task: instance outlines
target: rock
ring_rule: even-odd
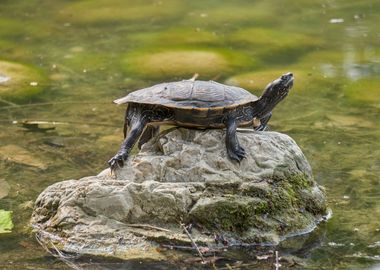
[[[127,74],[132,74],[146,78],[159,79],[157,78],[176,79],[190,79],[195,73],[199,74],[202,79],[211,79],[217,76],[221,76],[223,77],[232,72],[234,68],[241,67],[247,64],[247,61],[244,55],[226,50],[213,50],[187,49],[178,49],[174,50],[164,50],[152,53],[146,52],[136,52],[126,55],[123,65]]]
[[[4,197],[8,196],[10,189],[10,185],[4,180],[6,179],[0,179],[0,199],[4,198]]]
[[[98,254],[127,258],[135,257],[139,250],[146,257],[155,258],[160,255],[155,248],[158,244],[191,245],[190,239],[183,232],[178,223],[193,223],[192,237],[199,245],[217,248],[221,243],[215,244],[215,235],[222,235],[226,246],[259,243],[277,244],[286,237],[311,231],[326,213],[326,202],[323,189],[314,182],[310,166],[302,152],[293,140],[286,135],[274,132],[256,132],[241,130],[237,135],[248,156],[239,164],[228,160],[224,142],[225,130],[192,130],[180,128],[164,131],[156,138],[144,145],[139,153],[131,158],[125,166],[111,175],[108,168],[98,175],[84,178],[78,181],[70,180],[56,183],[41,193],[36,201],[31,223],[46,244],[52,242],[62,250],[81,253]]]
[[[128,38],[136,42],[140,42],[142,44],[150,44],[150,46],[166,46],[169,39],[171,44],[172,45],[190,45],[197,44],[195,45],[204,44],[210,45],[211,44],[215,45],[219,43],[223,42],[223,35],[212,32],[205,30],[194,28],[184,28],[175,27],[159,32],[156,31],[152,32],[140,32],[130,35]]]
[[[365,78],[367,79],[362,79],[346,84],[343,88],[344,93],[348,100],[355,103],[364,104],[362,103],[379,106],[380,102],[380,91],[379,87],[380,80],[377,78]]]
[[[91,1],[86,1],[74,2],[68,5],[60,11],[60,16],[62,20],[78,23],[107,23],[118,21],[123,21],[127,22],[136,21],[148,21],[152,22],[161,21],[166,21],[174,18],[180,16],[184,6],[182,2],[177,0],[170,0],[160,1],[152,0],[141,2],[143,1],[129,1],[127,9],[125,5],[125,1],[121,0],[100,0],[95,2]]]
[[[236,75],[227,79],[225,83],[231,85],[238,86],[248,90],[252,90],[260,96],[265,87],[272,81],[276,78],[287,72],[292,72],[296,78],[296,82],[294,86],[294,91],[308,89],[310,84],[317,79],[323,80],[321,75],[314,72],[309,72],[305,70],[300,70],[299,68],[287,67],[285,68],[279,69],[278,68],[269,70],[255,71],[250,72]],[[300,89],[300,87],[302,85],[303,89]]]
[[[244,28],[233,33],[228,36],[227,39],[236,46],[248,47],[260,56],[265,56],[276,57],[277,61],[281,58],[289,60],[289,54],[299,55],[301,52],[306,51],[321,45],[321,40],[313,36],[297,33],[291,33],[288,31],[273,30],[268,28],[253,27],[251,28]]]
[[[0,147],[0,159],[8,162],[12,162],[18,164],[34,167],[43,170],[47,169],[48,165],[32,153],[23,148],[16,145],[6,145]]]
[[[35,69],[31,67],[16,63],[9,62],[0,60],[0,98],[5,100],[20,101],[30,98],[40,93],[46,85],[46,79],[39,70]]]
[[[229,161],[225,147],[225,132],[219,130],[191,132],[186,129],[176,129],[170,133],[170,136],[162,136],[154,147],[150,144],[145,145],[140,153],[129,161],[123,170],[116,172],[117,178],[139,182],[150,180],[162,182],[188,182],[231,181],[248,182],[270,178],[285,178],[293,175],[304,174],[311,178],[311,169],[304,156],[292,139],[285,135],[271,132],[259,133],[240,133],[238,138],[245,147],[248,156],[239,164]]]
[[[234,30],[237,27],[243,27],[248,23],[262,24],[273,23],[276,18],[274,18],[273,13],[275,13],[274,7],[271,3],[263,1],[244,1],[237,4],[233,2],[226,2],[222,5],[218,2],[208,3],[208,7],[206,10],[203,3],[199,2],[201,4],[191,12],[188,12],[184,18],[185,25],[197,25],[205,27],[213,26],[219,29],[222,25],[226,30],[226,27],[232,27]]]
[[[74,75],[67,72],[69,71],[75,71],[77,76],[84,75],[87,73],[95,71],[104,70],[109,60],[109,55],[99,52],[93,52],[89,50],[81,51],[72,51],[70,50],[63,58],[59,64],[57,64],[56,69],[59,73],[57,74],[61,74],[64,76],[68,76],[68,78],[72,78],[70,76]]]
[[[2,38],[2,39],[6,39],[19,38],[24,34],[25,25],[23,25],[20,21],[4,18],[3,15],[1,19],[0,17],[0,34]]]

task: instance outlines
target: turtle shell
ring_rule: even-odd
[[[135,91],[122,98],[116,100],[113,102],[117,104],[130,103],[151,104],[183,109],[205,108],[228,107],[234,107],[257,100],[257,97],[244,89],[238,87],[230,86],[211,81],[202,81],[184,80],[182,81],[157,84],[151,87]]]

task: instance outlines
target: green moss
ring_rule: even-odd
[[[286,180],[292,185],[292,187],[296,190],[301,190],[299,189],[309,188],[313,186],[313,182],[311,178],[305,175],[301,174],[295,174],[297,175],[293,175]]]
[[[127,6],[125,1],[121,0],[99,0],[97,1],[86,0],[82,1],[75,1],[68,5],[60,11],[60,17],[66,21],[81,23],[101,23],[119,21],[140,21],[153,22],[172,19],[180,14],[184,7],[182,2],[177,0],[155,1],[157,0],[141,1],[136,0],[128,1]]]
[[[335,51],[317,50],[307,54],[298,60],[300,64],[308,65],[325,64],[342,65],[344,60],[344,55],[342,51]]]
[[[289,66],[290,67],[277,68],[269,70],[255,71],[236,75],[227,79],[225,83],[231,85],[238,86],[248,90],[254,91],[257,95],[261,95],[262,92],[269,83],[278,78],[283,74],[287,72],[292,72],[295,78],[293,87],[291,91],[305,91],[309,90],[311,85],[318,81],[323,80],[322,76],[319,72],[315,72],[311,70],[303,69],[298,68]]]
[[[200,79],[211,79],[217,77],[224,77],[229,74],[235,69],[242,68],[250,63],[244,54],[234,52],[229,50],[217,49],[213,50],[209,49],[191,49],[187,48],[183,49],[179,48],[171,50],[163,49],[156,49],[152,51],[147,50],[138,52],[134,52],[126,55],[123,62],[123,68],[128,75],[132,75],[154,79],[175,79],[173,78],[189,79],[196,73],[200,74]]]
[[[252,28],[247,28],[239,30],[227,36],[227,40],[237,46],[247,47],[259,56],[276,56],[277,62],[282,58],[289,59],[291,55],[298,57],[302,51],[306,51],[319,46],[322,44],[321,40],[315,37],[297,33],[292,33],[288,31],[280,31],[267,28],[254,27]]]
[[[144,44],[150,44],[150,46],[157,45],[157,46],[178,45],[183,46],[187,45],[200,44],[217,44],[223,41],[223,36],[214,32],[210,32],[208,31],[195,28],[180,28],[171,28],[164,31],[158,32],[140,32],[129,36],[128,39],[137,42]]]
[[[224,2],[221,5],[218,0],[215,5],[205,10],[203,3],[201,4],[199,8],[195,8],[193,12],[189,12],[184,19],[184,23],[188,24],[204,26],[223,26],[223,28],[230,26],[236,26],[237,24],[246,22],[253,23],[273,23],[273,6],[270,2],[262,1],[241,1],[238,3],[234,1],[232,2]]]
[[[190,214],[193,219],[197,220],[201,224],[212,230],[217,229],[221,229],[227,231],[240,233],[255,225],[254,221],[256,216],[267,212],[268,207],[267,202],[256,198],[234,196],[229,197],[220,197],[200,199],[194,207]]]
[[[42,92],[42,91],[46,85],[46,78],[41,71],[35,68],[17,63],[10,62],[4,61],[0,61],[0,98],[5,100],[18,101],[23,101],[37,95]]]
[[[7,39],[13,38],[17,38],[22,36],[25,32],[25,24],[21,23],[21,22],[5,18],[0,18],[0,34],[1,38],[9,38]]]
[[[71,53],[67,54],[64,58],[62,62],[66,68],[68,68],[73,71],[82,73],[84,72],[88,72],[96,70],[100,70],[105,67],[109,65],[110,57],[103,53],[99,52],[92,52],[85,49],[81,47],[75,47],[70,49]],[[60,68],[58,65],[58,69]]]
[[[270,200],[270,213],[275,214],[280,212],[285,209],[290,210],[297,212],[299,207],[306,207],[306,202],[301,194],[303,190],[307,189],[308,191],[313,186],[313,182],[310,178],[305,175],[300,174],[298,175],[293,175],[286,179],[276,179],[274,185],[273,191],[267,198],[267,200]]]
[[[348,100],[356,103],[360,103],[379,104],[380,102],[380,90],[379,86],[380,82],[380,79],[376,78],[366,78],[368,79],[363,79],[346,84],[343,88],[344,93]]]

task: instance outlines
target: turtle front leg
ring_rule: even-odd
[[[228,155],[231,159],[240,162],[244,157],[245,159],[245,152],[244,148],[241,147],[238,140],[236,132],[237,127],[237,123],[235,118],[234,117],[230,117],[226,122],[226,126],[227,130],[226,135],[226,146]]]
[[[267,124],[272,116],[272,113],[270,112],[261,118],[260,119],[260,124],[257,128],[256,126],[255,129],[257,131],[265,131],[267,128],[268,127]]]
[[[134,117],[130,124],[129,128],[129,132],[116,155],[108,161],[108,163],[112,171],[113,171],[118,167],[122,167],[127,159],[131,150],[138,139],[141,135],[148,121],[143,116],[139,115],[138,115]]]

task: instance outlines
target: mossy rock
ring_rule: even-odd
[[[237,46],[248,47],[253,51],[259,55],[267,56],[271,56],[275,55],[281,57],[280,53],[284,53],[283,57],[288,57],[290,56],[285,54],[293,54],[298,56],[302,51],[306,51],[319,46],[322,44],[321,40],[315,37],[298,33],[292,33],[288,31],[282,31],[269,29],[267,28],[254,27],[239,30],[227,36],[229,42],[230,42]]]
[[[220,27],[221,25],[228,26],[228,25],[235,26],[240,23],[248,22],[263,23],[273,23],[273,5],[266,1],[245,1],[241,2],[236,1],[232,2],[224,2],[222,6],[218,1],[215,5],[205,10],[203,2],[200,7],[195,7],[195,11],[188,13],[183,22],[204,26],[216,26]]]
[[[77,1],[70,4],[60,12],[62,19],[72,22],[81,23],[101,23],[119,21],[148,21],[167,20],[180,15],[181,11],[183,8],[183,2],[176,0],[159,1],[155,0],[142,1],[134,0],[126,2],[122,0],[101,0],[97,1],[85,0],[83,1]]]
[[[22,23],[18,21],[5,18],[0,18],[0,36],[3,38],[17,38],[24,34],[25,32],[25,24]]]
[[[64,56],[62,62],[68,70],[76,72],[84,72],[104,69],[105,68],[111,66],[110,56],[105,54],[101,52],[90,51],[86,48],[81,47],[72,47],[69,53]],[[59,65],[56,67],[60,68]]]
[[[126,56],[123,63],[124,69],[128,74],[154,79],[190,79],[195,73],[199,74],[201,79],[211,79],[215,77],[224,77],[230,73],[235,69],[241,68],[248,64],[247,58],[242,54],[224,50],[207,50],[185,49],[181,49],[177,50],[164,50],[151,53],[147,52],[143,53],[131,53]]]
[[[361,79],[347,84],[343,87],[343,91],[348,99],[356,103],[363,103],[367,104],[380,105],[380,89],[379,87],[380,83],[380,79],[376,78],[364,78],[366,79]]]
[[[223,36],[214,32],[210,32],[202,29],[192,28],[171,28],[167,30],[160,32],[143,32],[135,34],[130,35],[128,38],[134,42],[138,42],[144,44],[157,45],[161,46],[165,46],[169,43],[172,45],[181,45],[204,44],[215,44],[219,43],[223,41]]]
[[[318,72],[314,72],[305,70],[300,70],[292,68],[287,67],[287,68],[269,70],[255,71],[241,74],[231,77],[226,80],[226,84],[238,86],[248,90],[254,91],[255,93],[260,95],[263,90],[269,83],[278,78],[283,74],[289,72],[293,72],[295,79],[295,81],[293,89],[296,91],[301,90],[305,90],[309,89],[313,81],[323,79],[322,75]]]
[[[352,63],[359,64],[366,64],[380,57],[380,51],[373,48],[367,48],[363,50],[355,50],[355,54],[349,51],[345,53],[344,51],[338,50],[337,51],[333,50],[317,50],[309,53],[305,55],[299,59],[299,63],[304,65],[311,64],[330,64],[340,66],[345,65],[348,57]]]
[[[269,212],[268,205],[266,201],[257,198],[244,196],[226,196],[222,197],[203,198],[197,201],[196,205],[192,209],[190,213],[191,217],[200,222],[211,229],[214,229],[216,223],[218,228],[228,231],[237,232],[243,231],[253,226],[256,216]]]
[[[0,98],[5,100],[18,101],[22,101],[37,95],[40,94],[46,84],[46,78],[41,71],[35,68],[17,63],[5,61],[0,61]]]
[[[344,55],[342,51],[331,51],[321,50],[317,50],[307,54],[300,58],[298,62],[301,64],[305,65],[326,64],[340,65],[343,64],[344,59]]]

